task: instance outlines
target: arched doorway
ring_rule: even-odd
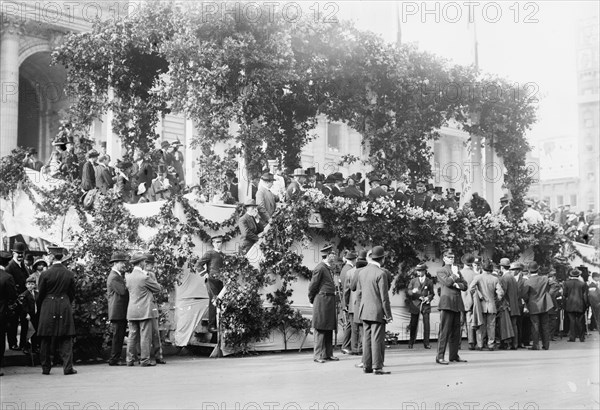
[[[66,71],[63,66],[51,66],[51,55],[49,51],[39,51],[26,58],[19,67],[19,93],[18,146],[36,148],[38,152],[38,158],[45,163],[51,152],[51,141],[58,132],[60,111],[68,108],[68,99],[64,91],[66,80]]]

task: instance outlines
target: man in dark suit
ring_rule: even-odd
[[[303,187],[306,181],[306,175],[302,168],[298,168],[294,170],[293,177],[294,178],[287,187],[286,192],[286,197],[288,201],[295,201],[302,195]]]
[[[98,161],[98,165],[95,169],[96,187],[102,194],[106,194],[110,190],[113,188],[116,179],[109,166],[110,157],[107,154],[99,156]]]
[[[536,262],[530,262],[528,267],[529,273],[529,278],[525,281],[522,291],[522,296],[526,303],[526,308],[529,313],[531,322],[533,346],[529,349],[534,350],[539,350],[539,340],[541,335],[543,349],[548,351],[550,340],[549,317],[548,312],[555,306],[549,293],[550,287],[549,281],[547,276],[538,275],[539,267]]]
[[[260,220],[257,206],[255,201],[251,199],[247,199],[244,204],[244,207],[246,212],[238,221],[238,225],[240,229],[241,237],[241,242],[239,251],[244,256],[259,239],[259,235],[263,230],[263,226]]]
[[[427,277],[427,267],[425,263],[419,263],[415,269],[418,276],[412,279],[409,284],[407,290],[407,295],[409,300],[408,305],[411,318],[409,326],[410,332],[410,338],[408,348],[412,349],[416,339],[419,317],[421,314],[423,318],[423,339],[425,349],[430,349],[429,336],[430,338],[430,322],[431,302],[434,298],[433,283],[431,279]]]
[[[115,252],[111,257],[109,263],[113,264],[107,280],[108,318],[111,323],[112,336],[111,351],[108,363],[111,366],[121,366],[126,364],[121,359],[123,346],[127,325],[127,309],[129,301],[129,293],[127,289],[124,277],[125,262],[130,258],[126,252]]]
[[[381,268],[384,258],[384,247],[377,246],[372,249],[370,263],[360,271],[356,285],[356,290],[360,301],[359,316],[363,323],[364,330],[362,368],[365,373],[374,373],[380,375],[391,374],[383,370],[384,362],[385,338],[385,324],[393,321],[392,317],[389,296],[389,281],[386,271]]]
[[[356,266],[348,271],[346,277],[346,285],[344,288],[344,296],[345,306],[347,306],[349,317],[349,321],[351,325],[351,354],[355,355],[362,354],[363,327],[359,315],[360,301],[358,298],[356,290],[359,272],[367,265],[366,256],[368,251],[364,250],[360,252],[356,261]]]
[[[576,269],[571,269],[569,273],[569,279],[564,284],[565,310],[569,317],[569,342],[574,342],[577,337],[583,342],[585,341],[585,333],[586,333],[584,313],[588,306],[588,290],[587,286],[580,278],[580,271]]]
[[[221,250],[224,237],[221,235],[216,235],[211,238],[213,249],[206,252],[197,263],[195,268],[202,276],[206,276],[206,284],[209,297],[209,332],[217,332],[216,308],[214,301],[223,288],[223,283],[221,280],[221,270],[223,266],[223,253]]]
[[[369,181],[371,188],[368,194],[368,198],[372,200],[374,200],[380,197],[387,197],[392,196],[388,192],[381,187],[381,179],[378,177],[374,177]]]
[[[477,350],[482,350],[484,339],[487,335],[487,349],[493,352],[496,332],[496,323],[497,307],[504,296],[504,292],[497,276],[493,275],[493,266],[491,262],[488,262],[483,265],[483,273],[475,277],[469,286],[469,290],[475,303],[480,302],[482,309],[481,317],[483,320],[476,332],[477,340]]]
[[[83,166],[82,171],[82,176],[81,189],[86,192],[96,188],[96,174],[95,169],[97,166],[97,160],[100,154],[94,149],[90,149],[86,155],[86,161]]]
[[[320,250],[322,261],[314,268],[308,290],[308,298],[313,307],[312,325],[315,331],[314,350],[314,361],[318,363],[324,363],[327,361],[336,361],[340,359],[333,356],[333,332],[337,326],[336,303],[336,289],[332,270],[332,265],[336,258],[336,255],[331,245],[327,245]]]
[[[467,362],[457,355],[461,337],[461,316],[465,310],[461,295],[461,291],[467,290],[467,283],[458,270],[458,267],[454,265],[454,253],[450,250],[446,250],[443,255],[444,267],[436,272],[438,282],[441,286],[440,300],[438,306],[440,313],[440,327],[438,339],[438,350],[436,359],[436,363],[444,365],[449,365],[448,361],[444,360],[447,345],[449,345],[449,362]]]
[[[405,193],[407,188],[405,183],[404,182],[400,182],[397,184],[397,188],[393,195],[393,199],[396,203],[398,205],[402,207],[405,207],[409,202],[409,198]]]
[[[420,207],[424,209],[428,209],[430,200],[426,192],[426,184],[424,180],[419,180],[416,184],[416,191],[413,196],[411,202],[411,206],[416,207]]]
[[[11,259],[12,255],[8,252],[0,251],[0,376],[3,376],[2,367],[6,343],[5,343],[9,318],[14,314],[10,309],[16,304],[17,296],[16,287],[13,276],[5,272],[5,268]]]
[[[521,306],[522,302],[519,293],[519,286],[517,280],[515,277],[515,272],[518,272],[519,265],[516,263],[511,263],[509,267],[509,271],[504,274],[500,279],[500,282],[504,291],[505,298],[508,303],[512,327],[514,335],[511,345],[511,350],[516,350],[518,345],[519,337],[517,322],[521,314]]]
[[[26,245],[21,242],[15,242],[12,251],[13,257],[6,268],[6,272],[12,276],[16,287],[17,295],[19,295],[26,291],[26,280],[30,274],[24,263],[24,254],[27,249]],[[9,318],[8,329],[8,341],[10,350],[19,350],[23,348],[27,341],[27,337],[28,323],[23,314],[21,307],[17,305],[16,315]],[[21,326],[19,341],[17,341],[17,334],[19,323]]]
[[[528,310],[526,308],[526,304],[523,298],[523,289],[527,278],[524,272],[523,273],[524,268],[523,264],[519,262],[516,262],[511,265],[509,269],[513,274],[517,282],[519,298],[519,310],[520,316],[517,317],[518,348],[523,348],[529,345],[531,334],[531,323]]]
[[[138,203],[140,196],[138,195],[136,190],[138,189],[139,185],[143,183],[147,191],[151,187],[155,172],[151,164],[146,160],[141,152],[137,152],[135,161],[133,164],[132,169],[130,175],[131,184],[133,191],[133,203]]]
[[[351,354],[352,352],[351,346],[352,326],[349,315],[349,306],[348,306],[344,296],[348,290],[349,284],[347,280],[347,275],[350,270],[353,269],[358,255],[353,251],[348,251],[344,257],[346,261],[340,272],[339,279],[339,291],[342,310],[342,314],[344,315],[344,331],[342,339],[341,351],[345,354]]]
[[[236,176],[234,172],[231,170],[227,170],[225,174],[227,180],[225,184],[224,189],[225,192],[230,194],[236,204],[239,202],[238,188],[238,184],[234,183],[234,180]]]
[[[76,374],[77,372],[73,367],[73,354],[72,350],[73,342],[72,338],[76,335],[71,305],[75,296],[75,275],[62,264],[64,249],[60,247],[47,247],[53,258],[53,262],[50,268],[41,275],[39,281],[39,292],[40,314],[37,332],[41,340],[40,358],[42,365],[42,371],[43,375],[49,375],[52,365],[51,357],[54,346],[58,349],[63,361],[63,371],[65,375]]]

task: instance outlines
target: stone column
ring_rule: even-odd
[[[18,115],[19,93],[19,39],[21,27],[19,22],[14,20],[5,18],[2,24],[1,30],[0,51],[0,86],[1,90],[0,113],[0,157],[10,154],[11,150],[17,147],[18,133]]]

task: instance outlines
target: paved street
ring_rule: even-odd
[[[599,409],[599,335],[595,333],[584,343],[568,343],[566,339],[553,343],[549,351],[509,351],[479,352],[463,351],[461,356],[469,363],[443,366],[434,363],[435,342],[432,350],[426,351],[419,347],[411,351],[404,345],[391,347],[386,353],[386,369],[393,373],[387,376],[365,375],[353,365],[358,362],[357,356],[340,356],[340,362],[317,364],[312,361],[311,352],[293,352],[236,358],[211,359],[203,357],[169,357],[167,365],[149,368],[110,367],[104,364],[77,366],[78,376],[62,376],[62,369],[54,369],[50,376],[42,376],[40,367],[5,367],[5,376],[0,378],[2,409],[143,409],[195,408],[216,410],[235,409],[344,409],[387,408],[423,410],[428,409]]]

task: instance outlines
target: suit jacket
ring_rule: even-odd
[[[0,266],[0,320],[5,321],[8,317],[10,315],[9,306],[14,304],[17,299],[16,287],[13,276],[5,272],[4,268]]]
[[[578,279],[569,278],[564,284],[564,296],[566,301],[565,306],[565,312],[584,312],[587,308],[588,304],[588,288],[586,284]]]
[[[371,263],[362,269],[357,284],[357,290],[361,300],[359,310],[359,318],[363,320],[385,323],[385,318],[392,318],[389,296],[388,277],[384,270],[374,264]]]
[[[152,181],[152,183],[148,193],[152,201],[167,199],[171,198],[171,193],[169,189],[166,185],[166,179],[161,182],[158,178],[157,178]]]
[[[39,299],[39,291],[34,291],[35,296],[28,290],[27,290],[18,296],[21,301],[22,305],[22,311],[24,315],[29,314],[33,321],[37,322],[38,313],[37,302]]]
[[[360,318],[360,313],[361,295],[357,291],[358,285],[358,281],[360,273],[364,268],[365,266],[360,267],[349,271],[347,280],[350,282],[350,290],[351,292],[349,301],[349,305],[353,310],[353,319],[354,323],[362,324],[362,320]]]
[[[238,189],[238,185],[234,183],[230,183],[232,184],[225,184],[224,187],[224,191],[229,193],[232,197],[236,203],[240,202],[239,201]]]
[[[522,304],[520,301],[519,291],[519,287],[518,283],[516,279],[512,273],[506,273],[500,278],[500,282],[504,291],[504,296],[509,306],[510,316],[520,316],[520,308]]]
[[[269,190],[265,187],[260,187],[257,192],[256,197],[256,202],[258,206],[259,214],[264,225],[268,224],[271,216],[275,211],[276,207],[276,198],[274,194]]]
[[[415,192],[414,195],[411,200],[411,205],[415,207],[420,207],[424,209],[428,209],[430,200],[426,193],[425,192],[421,193]]]
[[[344,197],[349,198],[357,199],[361,199],[364,196],[362,192],[355,186],[348,186],[344,191]]]
[[[505,294],[498,278],[490,273],[484,271],[484,273],[474,278],[469,287],[469,290],[473,298],[477,297],[481,300],[482,313],[497,313],[497,307]]]
[[[8,274],[12,275],[16,287],[16,291],[19,295],[26,290],[26,280],[29,275],[29,273],[23,261],[21,267],[13,258],[9,263],[5,269]]]
[[[343,296],[345,292],[345,287],[347,284],[347,274],[349,270],[353,268],[353,265],[349,264],[350,263],[345,263],[340,272],[339,278],[339,282],[341,294],[342,294],[341,301],[342,308],[347,308],[345,301]]]
[[[473,269],[467,265],[460,271],[467,284],[468,287],[477,275]],[[462,297],[464,306],[466,311],[471,311],[473,304],[472,294],[468,290],[463,292],[462,293]]]
[[[124,177],[123,175],[119,174],[117,177],[115,189],[115,193],[121,197],[125,203],[131,202],[132,198],[133,191],[130,179]]]
[[[335,330],[337,326],[336,303],[336,299],[335,294],[336,290],[332,273],[330,269],[324,262],[320,262],[313,270],[312,277],[308,289],[308,296],[309,300],[313,305],[313,312],[312,325],[314,329],[323,330]]]
[[[430,313],[431,309],[431,302],[434,297],[434,288],[433,281],[426,276],[421,284],[419,277],[415,277],[410,281],[406,292],[409,300],[408,306],[410,314]]]
[[[146,320],[157,316],[155,309],[153,292],[159,292],[161,288],[157,281],[150,275],[137,266],[130,273],[126,274],[126,284],[130,297],[127,312],[127,320]]]
[[[83,166],[82,171],[82,179],[81,186],[82,190],[87,191],[96,188],[96,173],[93,165],[90,161],[86,161]]]
[[[209,278],[215,278],[220,279],[220,273],[223,266],[223,254],[213,249],[206,252],[196,264],[196,271],[202,271],[206,266],[207,273]]]
[[[115,320],[127,320],[127,311],[129,300],[129,294],[124,277],[115,270],[111,270],[107,279],[107,288],[108,310],[108,319],[112,321]]]
[[[96,187],[105,195],[109,190],[113,188],[114,184],[113,176],[110,169],[107,166],[101,165],[97,168],[96,177]]]
[[[40,307],[39,320],[37,332],[38,336],[71,336],[75,335],[75,328],[71,305],[75,296],[75,276],[73,272],[69,270],[61,263],[54,263],[40,276],[39,283],[39,299]]]
[[[541,314],[550,311],[554,306],[552,299],[549,293],[549,281],[547,276],[531,275],[525,282],[523,285],[522,294],[523,299],[525,300],[530,314]]]
[[[241,217],[238,222],[238,225],[240,229],[241,237],[240,252],[245,253],[259,240],[258,235],[263,229],[261,222],[257,222],[254,217],[246,213],[246,214]]]
[[[464,305],[462,300],[461,291],[467,290],[467,284],[465,280],[459,272],[458,277],[452,274],[451,265],[446,265],[437,271],[436,275],[441,287],[440,298],[438,306],[438,310],[448,310],[456,312],[465,312]],[[453,285],[458,284],[458,288]]]

